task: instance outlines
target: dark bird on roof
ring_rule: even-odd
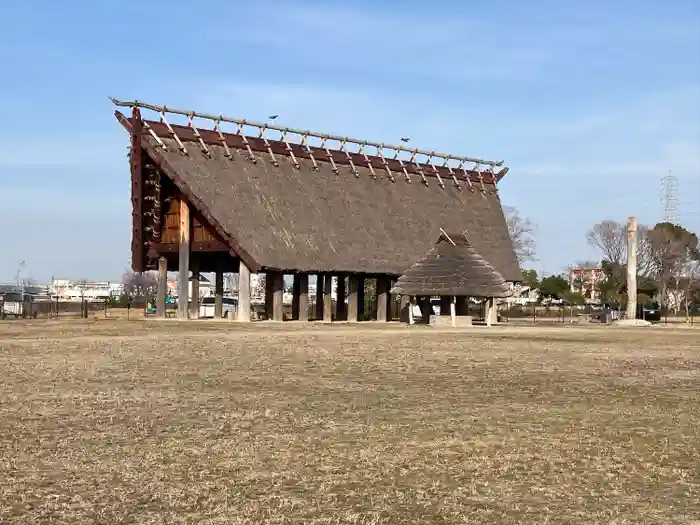
[[[401,137],[400,141],[401,140],[403,142],[407,142],[411,139],[407,137]]]

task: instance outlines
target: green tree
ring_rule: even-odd
[[[562,299],[566,293],[570,291],[569,283],[565,278],[560,275],[553,275],[542,279],[539,285],[540,298],[551,298]]]
[[[521,270],[522,278],[522,282],[526,285],[533,289],[537,288],[539,284],[538,276],[536,270],[532,269],[525,269]]]
[[[572,291],[568,290],[563,293],[561,299],[565,300],[568,303],[573,306],[586,305],[586,298],[583,293],[576,291]]]
[[[649,233],[649,237],[654,259],[656,274],[660,284],[662,302],[666,302],[669,285],[674,287],[676,300],[674,306],[677,313],[679,308],[680,288],[680,276],[692,261],[696,259],[698,250],[698,238],[696,234],[689,231],[679,225],[664,222],[656,224]]]

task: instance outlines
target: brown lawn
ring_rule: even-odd
[[[613,329],[605,327],[509,328],[440,331],[426,327],[338,326],[156,322],[107,320],[0,322],[0,523],[269,524],[537,523],[646,524],[700,523],[700,330],[687,328]]]

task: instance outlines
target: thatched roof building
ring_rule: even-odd
[[[173,185],[193,209],[194,223],[210,232],[199,240],[195,232],[191,250],[222,250],[245,263],[252,272],[270,271],[398,276],[428,252],[443,225],[470,232],[470,242],[506,280],[520,280],[520,273],[495,185],[507,172],[502,163],[375,144],[350,139],[337,137],[130,102],[114,101],[116,105],[134,108],[130,117],[116,111],[117,120],[132,134],[132,187],[134,210],[133,268],[138,271],[154,268],[158,253],[177,253],[164,246],[169,221],[167,216],[169,200],[160,193],[145,197],[147,191],[164,192],[168,184]],[[141,119],[142,109],[156,112],[157,120]],[[222,132],[221,124],[238,125],[236,131]],[[159,174],[152,183],[147,180],[151,169]],[[302,142],[292,142],[290,136],[296,133]],[[176,124],[177,115],[186,122]],[[470,168],[464,163],[469,160],[475,165]]]
[[[498,271],[471,246],[465,234],[457,234],[441,233],[437,242],[427,255],[413,265],[401,275],[395,285],[391,290],[392,294],[419,296],[465,296],[491,298],[507,297],[511,295],[511,287],[502,274]]]

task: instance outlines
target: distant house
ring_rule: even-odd
[[[513,295],[500,301],[503,305],[504,303],[509,307],[517,305],[523,306],[536,303],[539,297],[539,293],[537,289],[529,286],[523,283],[515,283],[513,286]]]
[[[83,280],[53,279],[49,287],[49,292],[51,296],[59,300],[64,301],[99,300],[106,300],[111,297],[118,297],[123,293],[124,287],[122,283],[106,281]]]
[[[585,297],[587,302],[592,303],[598,303],[601,299],[600,284],[606,277],[605,270],[601,267],[588,268],[578,267],[569,268],[568,274],[568,278],[571,291],[580,293]]]

